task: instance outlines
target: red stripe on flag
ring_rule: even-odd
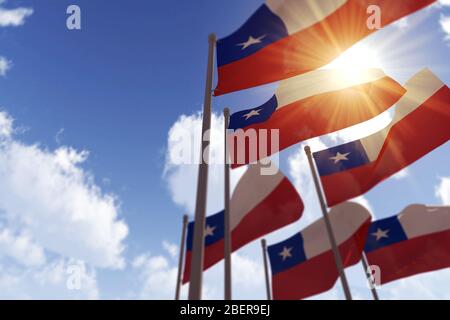
[[[389,282],[421,273],[437,270],[444,268],[450,267],[450,230],[449,230],[422,236],[399,242],[379,249],[366,254],[370,265],[375,265],[379,267],[381,272],[381,285]]]

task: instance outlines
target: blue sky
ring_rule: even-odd
[[[192,1],[20,0],[0,1],[0,10],[27,8],[20,25],[0,25],[0,56],[8,65],[0,79],[0,109],[5,123],[14,118],[14,128],[8,136],[8,143],[23,151],[22,166],[36,174],[35,179],[46,178],[74,186],[64,191],[71,194],[45,193],[51,203],[40,202],[35,217],[30,196],[55,186],[44,184],[34,190],[35,180],[4,176],[13,182],[0,187],[0,191],[20,194],[21,180],[28,196],[0,197],[0,272],[0,288],[8,283],[9,291],[0,291],[0,297],[17,297],[167,298],[172,298],[176,247],[179,241],[182,213],[191,213],[196,174],[196,166],[176,166],[166,161],[171,145],[167,138],[178,129],[199,130],[199,114],[203,101],[208,33],[215,32],[220,38],[234,31],[261,4],[262,0]],[[374,52],[385,72],[402,83],[424,67],[428,67],[448,85],[450,81],[450,29],[448,1],[442,1],[441,5],[426,9],[365,39],[362,44]],[[366,195],[363,199],[377,217],[392,216],[411,203],[437,204],[450,199],[450,177],[449,161],[450,147],[448,143],[414,165],[403,175],[385,182]],[[280,154],[280,166],[298,187],[307,207],[305,219],[269,238],[269,243],[286,237],[320,216],[315,197],[306,189],[310,183],[298,145]],[[256,242],[243,250],[236,259],[236,285],[242,298],[264,298],[261,289],[262,279],[252,279],[251,273],[261,274],[260,245]],[[218,115],[225,106],[238,110],[262,104],[273,94],[273,84],[213,99],[214,109]],[[441,298],[450,298],[428,274],[386,289],[385,298],[409,293],[417,288],[435,288],[432,293]],[[76,260],[87,268],[86,283],[82,290],[69,291],[65,286],[65,268]],[[214,174],[222,170],[212,167],[209,214],[221,209],[221,178]],[[71,4],[80,5],[82,15],[82,30],[72,31],[66,28],[66,8]],[[206,274],[206,295],[221,298],[221,287],[214,284],[223,277],[219,266]],[[76,209],[69,206],[81,189],[86,196],[86,218],[87,223],[78,224]],[[368,298],[358,271],[351,269],[350,278],[361,298]],[[47,211],[61,216],[44,231],[28,221],[46,221]],[[344,137],[311,141],[312,145],[339,143]],[[8,166],[1,166],[0,175],[7,175],[17,163],[9,159]],[[37,258],[33,263],[27,262],[27,251]],[[22,208],[29,210],[25,217],[14,212]],[[60,197],[69,201],[56,204],[50,200]],[[22,276],[26,273],[43,277],[45,281],[36,281],[36,276]],[[15,244],[17,249],[6,250],[7,244]],[[105,252],[105,264],[97,258]],[[98,208],[103,219],[94,218]],[[450,272],[440,274],[450,280]],[[435,195],[439,186],[443,196]],[[325,297],[333,297],[338,288]],[[64,167],[61,173],[53,167]],[[40,162],[53,162],[52,167]]]

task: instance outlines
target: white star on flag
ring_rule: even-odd
[[[342,154],[339,152],[337,152],[336,156],[330,157],[330,160],[334,160],[334,164],[336,164],[341,161],[346,160],[350,160],[346,157],[350,154],[350,152],[343,154]]]
[[[283,262],[284,261],[288,258],[291,258],[292,257],[291,250],[294,248],[290,247],[290,248],[285,247],[282,249],[284,250],[279,253],[279,254],[282,258]]]
[[[205,237],[212,236],[214,235],[214,232],[216,228],[215,226],[211,227],[212,226],[207,225],[205,231]]]
[[[252,117],[257,115],[261,115],[260,114],[259,112],[263,110],[261,109],[257,109],[259,110],[252,110],[248,113],[242,116],[246,119],[244,120],[247,120]]]
[[[390,237],[386,234],[390,231],[389,229],[383,230],[382,229],[378,228],[376,232],[372,233],[372,235],[376,237],[376,241],[378,241],[382,238],[388,238]]]
[[[252,45],[261,43],[262,42],[261,40],[266,37],[266,35],[262,35],[261,37],[255,38],[251,36],[249,36],[248,40],[245,42],[237,44],[237,46],[242,46],[241,50],[245,50],[247,48]]]

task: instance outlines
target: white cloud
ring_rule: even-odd
[[[4,256],[13,258],[18,262],[26,266],[38,266],[44,264],[46,261],[45,254],[43,248],[33,243],[31,239],[25,234],[20,234],[16,235],[8,229],[0,229],[0,259]]]
[[[94,270],[87,270],[86,266],[83,262],[63,259],[57,259],[50,263],[39,267],[26,269],[20,268],[0,266],[0,299],[56,299],[60,300],[69,299],[95,299],[99,298],[99,294],[97,286],[96,274]],[[80,268],[80,287],[72,290],[67,286],[69,266],[76,266]]]
[[[438,271],[425,273],[417,275],[387,284],[378,289],[379,292],[382,299],[389,299],[424,300],[446,300],[450,299],[450,294],[448,291],[448,283],[450,280],[450,268]]]
[[[0,140],[9,138],[13,132],[13,119],[5,112],[0,111]]]
[[[0,113],[0,230],[9,230],[4,235],[4,243],[13,243],[18,247],[22,246],[23,251],[30,250],[38,257],[40,249],[66,257],[80,259],[94,266],[114,268],[122,268],[125,262],[122,256],[124,248],[123,242],[128,232],[127,224],[118,218],[119,207],[114,196],[103,192],[94,182],[94,178],[80,166],[89,154],[84,151],[79,152],[69,147],[61,147],[54,151],[47,150],[37,145],[27,145],[17,140],[12,134],[14,130],[10,116],[4,112]],[[21,259],[21,253],[17,253],[17,259]],[[12,253],[4,252],[2,254],[11,256]],[[41,258],[35,258],[37,262]]]
[[[194,213],[197,186],[198,170],[198,164],[200,156],[200,143],[202,119],[200,113],[187,116],[185,115],[180,116],[177,121],[173,124],[169,131],[168,137],[165,168],[163,177],[167,184],[173,201],[180,206],[190,214]],[[222,210],[224,205],[224,181],[223,152],[224,148],[223,117],[213,113],[212,117],[211,132],[210,158],[208,186],[208,215]],[[245,167],[237,169],[231,170],[231,188],[233,189],[239,179],[245,171]]]
[[[8,9],[1,7],[0,8],[0,27],[16,26],[20,26],[24,24],[27,17],[31,16],[33,13],[33,9],[29,8],[25,8],[23,7],[12,9]]]
[[[140,299],[173,299],[176,287],[177,263],[174,259],[169,259],[165,254],[155,255],[145,253],[136,257],[131,264],[138,280],[138,288],[136,296]],[[265,288],[263,268],[261,260],[255,260],[244,252],[250,253],[247,248],[237,253],[233,253],[232,260],[233,299],[250,299],[265,298]],[[215,299],[223,299],[223,261],[206,271],[203,275],[203,287],[202,298],[206,300]],[[186,299],[188,293],[189,285],[188,284],[181,287],[181,299]],[[255,255],[253,251],[251,255]]]
[[[178,247],[176,244],[171,243],[167,241],[163,241],[163,247],[167,252],[173,258],[177,257],[179,248]]]
[[[450,16],[441,15],[439,20],[441,27],[445,34],[445,38],[446,40],[450,40]]]
[[[435,194],[437,198],[439,198],[443,205],[450,205],[450,177],[444,177],[440,179],[440,183],[435,189]]]
[[[133,268],[138,272],[139,283],[141,284],[138,295],[138,299],[173,299],[176,285],[177,267],[173,264],[163,255],[153,256],[149,254],[142,254],[134,259],[132,263]],[[183,295],[186,296],[186,288],[183,288]]]
[[[310,223],[321,217],[321,211],[317,195],[313,181],[307,157],[304,151],[304,145],[310,145],[312,152],[327,148],[320,138],[316,138],[303,143],[299,146],[298,151],[288,158],[289,172],[290,177],[292,178],[291,181],[301,196],[305,206],[305,210],[301,219],[301,223],[305,226]]]
[[[409,176],[410,172],[409,174],[409,169],[407,168],[405,168],[403,169],[392,176],[392,178],[396,180],[400,180]]]
[[[408,17],[406,16],[399,20],[394,23],[394,25],[398,28],[402,30],[408,27],[409,23]]]
[[[450,0],[439,0],[439,4],[443,6],[450,6]]]
[[[9,60],[2,56],[0,56],[0,76],[5,76],[7,72],[11,68],[12,64]]]

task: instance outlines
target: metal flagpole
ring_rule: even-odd
[[[379,297],[376,289],[373,283],[371,283],[369,269],[368,271],[369,266],[367,258],[365,253],[363,250],[362,255],[362,262],[369,286],[370,286],[371,292],[374,300],[379,300]]]
[[[329,239],[336,264],[340,277],[341,283],[343,287],[344,293],[347,300],[352,300],[350,289],[348,283],[343,267],[342,259],[338,249],[334,233],[328,215],[327,211],[327,207],[325,203],[324,197],[322,193],[312,157],[311,150],[309,146],[305,146],[304,150],[308,158],[308,160],[312,174],[316,190],[318,196],[326,227]]]
[[[267,246],[266,239],[262,239],[261,242],[262,247],[264,264],[265,280],[266,286],[267,300],[272,300],[271,292],[271,288],[270,284],[268,267],[267,258]]]
[[[212,92],[214,53],[216,38],[214,33],[209,36],[209,44],[207,68],[203,112],[202,135],[201,151],[198,178],[196,201],[193,243],[191,265],[189,292],[188,296],[189,300],[200,300],[202,296],[202,283],[204,251],[204,237],[206,210],[207,196],[208,169],[209,153],[209,147],[211,120],[211,108]]]
[[[184,215],[183,218],[182,234],[181,239],[179,258],[178,268],[177,281],[176,287],[175,300],[180,300],[180,292],[182,280],[182,272],[184,260],[185,246],[186,237],[186,233],[188,222],[188,215]]]
[[[231,238],[230,215],[230,171],[227,135],[227,131],[229,123],[229,109],[225,108],[223,112],[224,118],[224,181],[224,201],[225,205],[224,216],[224,280],[224,300],[232,300],[232,291],[231,256]]]

